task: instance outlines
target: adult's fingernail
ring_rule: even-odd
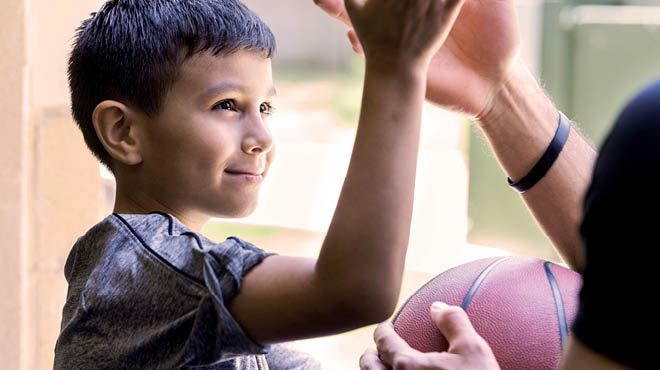
[[[431,307],[431,310],[436,311],[441,311],[449,307],[448,306],[448,305],[443,302],[436,301],[435,303],[434,301]]]

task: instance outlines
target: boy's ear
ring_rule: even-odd
[[[106,100],[98,104],[94,110],[92,118],[94,127],[98,137],[104,147],[113,159],[118,161],[127,165],[136,165],[142,162],[138,118],[130,108],[119,102],[110,100]]]

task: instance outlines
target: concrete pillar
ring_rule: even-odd
[[[80,0],[63,2],[43,0],[6,0],[0,13],[0,122],[0,257],[0,318],[0,356],[2,368],[19,370],[52,369],[54,347],[61,321],[61,312],[66,296],[66,283],[63,272],[65,260],[75,240],[100,219],[99,211],[101,190],[98,164],[87,150],[70,114],[69,95],[66,82],[66,61],[76,27],[92,10],[97,9],[101,1],[91,3]]]
[[[24,280],[22,279],[26,254],[32,242],[28,231],[30,220],[28,189],[31,172],[30,132],[26,102],[27,88],[27,64],[26,3],[22,1],[10,1],[4,4],[0,17],[0,93],[0,239],[2,243],[0,247],[0,282],[0,297],[0,316],[2,320],[0,327],[0,355],[2,366],[8,369],[20,369],[22,358],[19,345],[22,339],[23,318],[21,309],[24,305]]]
[[[346,35],[346,26],[328,17],[310,0],[279,0],[275,1],[257,0],[242,0],[245,4],[266,22],[277,38],[278,50],[275,59],[275,66],[284,65],[314,65],[335,68],[346,67],[354,56]]]

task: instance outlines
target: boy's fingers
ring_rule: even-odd
[[[364,5],[367,0],[344,0],[344,4],[347,15],[348,16],[353,17]],[[349,21],[350,22],[350,18]],[[350,27],[350,23],[349,24]]]
[[[459,14],[462,7],[465,2],[465,0],[446,0],[445,10],[446,10],[445,14],[445,18],[447,22],[453,23]]]
[[[471,341],[478,340],[479,336],[470,322],[466,312],[461,308],[457,306],[450,306],[441,302],[434,302],[431,307],[431,317],[433,321],[448,341],[451,349],[452,344],[463,343],[466,341]]]
[[[368,349],[360,358],[359,364],[361,370],[388,370],[386,366],[380,361],[377,351],[373,349]]]
[[[432,8],[431,12],[438,15],[438,20],[443,22],[444,26],[443,27],[444,30],[443,35],[448,34],[457,18],[463,5],[465,2],[465,0],[436,0],[432,2]]]
[[[444,7],[447,9],[449,9],[453,10],[458,7],[462,6],[462,4],[466,1],[464,0],[445,0],[444,3],[445,3]]]

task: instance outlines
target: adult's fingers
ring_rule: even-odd
[[[354,29],[352,28],[348,31],[347,35],[351,44],[353,51],[359,55],[364,56],[364,52],[362,48],[361,44]]]
[[[379,325],[374,333],[374,340],[377,346],[377,349],[383,362],[388,365],[393,365],[397,357],[404,357],[415,351],[395,332],[391,322],[384,322]]]
[[[449,347],[448,352],[429,354],[428,359],[435,364],[443,364],[438,368],[445,369],[460,369],[499,370],[499,366],[495,357],[491,349],[483,338],[476,332],[469,319],[466,313],[462,308],[455,306],[449,306],[440,302],[434,302],[431,308],[431,316],[433,321],[447,339],[449,343]]]
[[[373,349],[368,349],[360,358],[359,364],[361,370],[389,370],[380,360],[377,352]]]
[[[448,341],[450,346],[450,352],[457,346],[469,345],[474,344],[480,345],[484,344],[483,340],[475,330],[471,323],[467,314],[463,309],[457,306],[450,306],[441,302],[434,302],[431,307],[431,317],[433,321]]]
[[[314,0],[314,3],[327,13],[332,17],[340,21],[346,25],[350,27],[351,23],[344,4],[344,0]]]

